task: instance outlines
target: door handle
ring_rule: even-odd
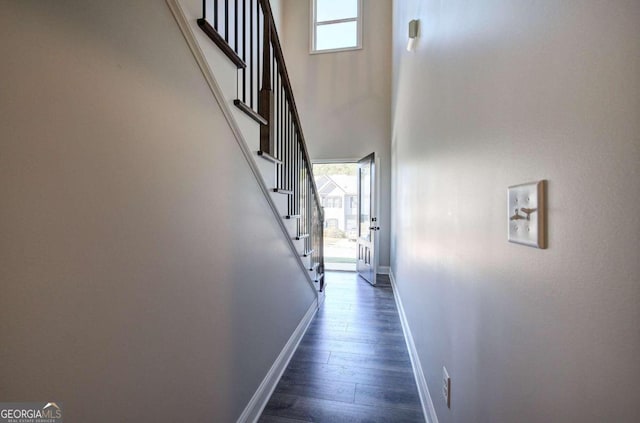
[[[374,231],[380,230],[380,227],[377,227],[373,226],[368,229],[372,230],[376,230]]]

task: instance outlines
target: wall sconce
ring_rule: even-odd
[[[409,38],[407,46],[407,51],[412,51],[416,45],[419,32],[419,20],[415,19],[417,20],[411,20],[409,23]]]

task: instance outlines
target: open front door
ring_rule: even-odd
[[[376,191],[375,170],[375,152],[358,161],[358,228],[357,251],[357,273],[374,286],[376,283],[376,274],[377,258],[375,253],[377,240],[376,233],[379,229],[376,213],[377,208],[375,195]]]

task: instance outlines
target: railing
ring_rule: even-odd
[[[260,154],[272,160],[276,165],[275,191],[288,195],[287,219],[297,219],[296,239],[304,240],[303,256],[310,257],[310,270],[321,276],[324,272],[323,239],[323,209],[313,177],[311,163],[305,142],[296,105],[281,46],[274,22],[269,0],[203,0],[203,17],[198,20],[198,25],[238,67],[238,90],[235,105],[261,124],[260,135]],[[324,289],[324,278],[319,276],[320,290]]]

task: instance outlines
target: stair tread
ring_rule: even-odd
[[[267,160],[276,164],[282,165],[283,163],[282,161],[276,158],[270,154],[261,150],[260,149],[257,153],[259,156]]]
[[[222,51],[236,66],[239,70],[247,67],[246,63],[239,56],[216,30],[216,29],[209,24],[203,17],[197,20],[198,25],[203,31]]]
[[[251,118],[261,125],[267,125],[267,121],[259,114],[255,111],[248,105],[242,101],[238,99],[234,100],[234,105],[247,114]]]

